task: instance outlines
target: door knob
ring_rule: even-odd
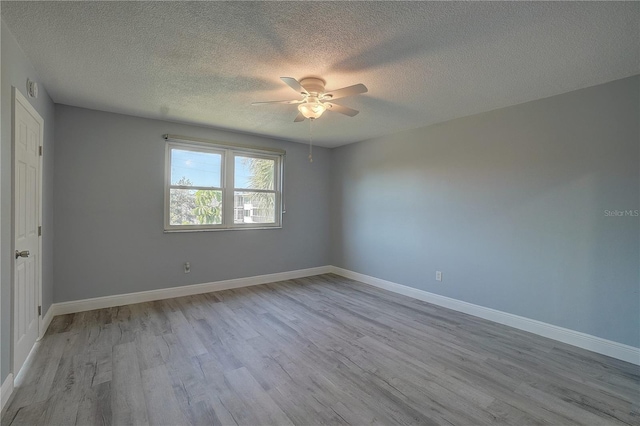
[[[30,252],[27,250],[20,251],[16,250],[15,253],[15,258],[18,259],[19,257],[23,257],[25,258],[29,256]]]

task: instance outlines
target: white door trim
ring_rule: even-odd
[[[16,249],[15,244],[15,233],[16,219],[15,215],[16,197],[15,163],[16,161],[16,129],[17,125],[16,104],[19,103],[38,123],[40,127],[40,132],[38,145],[43,148],[44,138],[44,120],[23,94],[14,86],[12,86],[12,112],[13,116],[12,121],[12,222],[12,246],[11,253],[13,254]],[[12,324],[12,340],[11,362],[14,378],[17,374],[15,360],[16,343],[15,338],[15,305],[16,301],[15,286],[15,263],[12,263],[11,274],[12,296],[11,316]],[[36,290],[36,295],[38,306],[42,306],[42,237],[38,238],[39,255],[36,265],[37,269]],[[39,161],[38,192],[37,196],[38,200],[38,215],[37,222],[40,227],[42,225],[43,177],[43,156],[39,156]],[[38,315],[37,323],[38,327],[37,333],[38,339],[42,337],[41,333],[43,329],[43,319],[42,315]]]

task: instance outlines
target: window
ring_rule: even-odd
[[[261,150],[204,143],[186,143],[169,141],[166,148],[165,209],[165,231],[189,231],[235,229],[276,228],[281,227],[282,179],[283,154],[266,152]]]

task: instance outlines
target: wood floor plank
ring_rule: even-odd
[[[84,390],[78,407],[78,411],[76,419],[76,425],[95,425],[104,426],[111,425],[112,421],[111,403],[110,382],[102,382]]]
[[[216,399],[227,414],[231,417],[236,424],[241,425],[257,425],[264,421],[259,411],[251,403],[246,401],[237,394],[233,388],[232,389],[224,374],[216,371],[206,371],[208,389],[212,399]]]
[[[252,406],[261,414],[259,418],[260,424],[269,425],[294,425],[287,416],[260,385],[246,368],[243,367],[238,369],[226,372],[224,375],[229,384],[246,404]]]
[[[515,426],[536,425],[544,425],[548,422],[537,418],[503,401],[495,400],[487,409],[506,424]]]
[[[545,406],[552,407],[549,409],[563,416],[569,420],[574,421],[580,424],[593,424],[604,423],[614,425],[620,425],[624,423],[610,416],[607,418],[594,414],[589,410],[585,409],[572,401],[555,397],[537,389],[525,383],[524,383],[517,389],[516,393],[525,396],[531,400],[536,401]]]
[[[58,392],[51,395],[46,408],[40,420],[42,424],[54,426],[63,426],[76,424],[77,415],[80,401],[80,397],[72,393],[62,392]]]
[[[171,386],[170,379],[165,365],[158,366],[142,371],[142,381],[145,397],[148,419],[150,424],[161,425],[182,425],[188,423],[179,406],[179,404]]]
[[[166,364],[167,369],[170,379],[170,383],[179,402],[184,411],[189,413],[189,408],[194,402],[206,400],[209,391],[207,380],[207,372],[210,368],[209,364],[200,357],[194,357],[192,358],[185,358],[173,361]]]
[[[632,402],[611,394],[564,377],[550,373],[540,374],[540,370],[534,371],[496,360],[488,360],[487,364],[494,366],[505,374],[518,379],[530,386],[567,401],[572,401],[583,406],[588,411],[597,412],[604,417],[608,416],[627,423],[632,423],[636,420],[637,414],[633,414]],[[540,367],[543,372],[544,367]]]
[[[45,400],[18,407],[14,406],[10,406],[6,408],[3,414],[2,419],[0,424],[3,426],[28,426],[44,424],[43,420],[45,412],[50,405],[50,400]]]
[[[167,368],[170,380],[170,385],[176,396],[181,410],[188,419],[188,424],[199,425],[237,425],[237,422],[221,400],[220,395],[211,384],[223,377],[219,364],[214,356],[202,355],[191,359],[187,362],[180,361],[168,363]]]
[[[116,344],[113,349],[113,366],[111,386],[111,408],[114,424],[141,425],[149,425],[145,400],[144,390],[134,342]]]
[[[279,364],[266,354],[261,353],[255,349],[249,344],[243,341],[234,341],[226,343],[231,352],[235,354],[242,364],[249,370],[251,374],[260,384],[263,389],[266,390],[285,384],[292,379],[282,368]]]
[[[174,425],[343,424],[406,425],[475,424],[539,425],[543,424],[640,425],[640,367],[631,364],[363,284],[330,274],[257,286],[65,315],[56,317],[35,352],[1,418],[1,425],[114,425],[129,424]]]

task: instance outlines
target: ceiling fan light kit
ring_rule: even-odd
[[[316,119],[320,117],[324,112],[328,108],[316,97],[308,97],[306,102],[299,104],[298,107],[299,112],[306,118],[311,119]]]

